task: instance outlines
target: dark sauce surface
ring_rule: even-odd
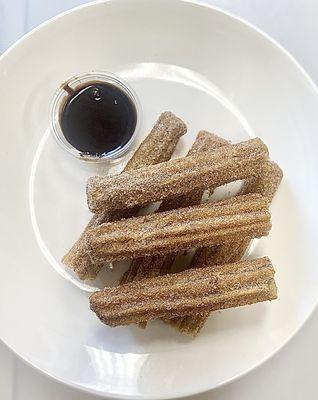
[[[67,141],[78,150],[87,155],[101,156],[109,154],[119,150],[127,144],[133,135],[137,121],[137,112],[135,107],[130,98],[119,88],[113,85],[104,83],[92,82],[78,89],[70,94],[65,103],[60,116],[60,122],[62,131]]]

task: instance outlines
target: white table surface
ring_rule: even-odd
[[[282,351],[250,374],[230,384],[199,396],[188,398],[188,400],[251,400],[284,399],[293,400],[318,398],[317,372],[318,346],[318,309],[302,329]],[[318,0],[206,0],[206,2],[220,7],[234,13],[255,24],[280,42],[285,48],[289,50],[304,67],[318,85]],[[49,379],[27,365],[0,343],[0,400],[97,400],[97,397],[74,390]],[[84,0],[0,0],[0,53],[26,32],[51,17],[70,8],[88,2]]]

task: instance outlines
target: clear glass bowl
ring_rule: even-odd
[[[124,81],[117,76],[108,72],[94,71],[73,76],[63,83],[60,86],[53,98],[50,109],[50,128],[54,138],[59,145],[70,154],[80,159],[87,161],[94,161],[96,162],[113,160],[122,156],[131,146],[141,125],[142,114],[140,102],[134,90]],[[136,126],[130,140],[121,148],[102,155],[90,155],[82,152],[76,148],[66,140],[60,123],[61,115],[66,101],[69,97],[71,92],[84,85],[93,82],[106,83],[115,86],[125,93],[135,107],[137,116]]]

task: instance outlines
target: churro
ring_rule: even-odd
[[[173,153],[180,137],[186,133],[187,128],[183,121],[170,112],[164,112],[159,117],[156,123],[148,135],[140,145],[125,167],[123,171],[130,171],[145,166],[163,162],[169,160]],[[126,208],[110,212],[104,212],[94,215],[79,238],[65,256],[63,257],[62,262],[75,271],[79,278],[83,280],[88,279],[95,279],[98,273],[105,263],[94,263],[91,259],[87,250],[86,241],[86,234],[89,229],[96,227],[103,223],[130,217],[136,215],[139,209],[138,207],[128,209]]]
[[[166,161],[170,159],[181,136],[187,132],[187,127],[183,121],[171,112],[164,112],[159,117],[156,123],[146,138],[139,146],[132,157],[128,162],[124,170],[125,172],[135,170],[141,167],[152,165]]]
[[[121,278],[120,284],[122,284],[136,280],[142,279],[147,277],[151,277],[167,273],[177,254],[173,252],[172,254],[158,255],[142,258],[138,258],[132,261],[131,265]],[[227,141],[207,131],[200,131],[197,136],[195,141],[186,156],[190,156],[212,150],[229,143]],[[180,196],[174,199],[162,202],[157,212],[167,211],[198,204],[200,203],[204,192],[203,190],[197,190],[186,195]]]
[[[234,243],[228,243],[217,246],[198,249],[195,254],[190,267],[193,268],[199,268],[222,264],[232,263],[240,260],[248,248],[251,242],[251,238],[245,238]],[[262,175],[258,178],[246,180],[243,186],[240,194],[258,193],[266,197],[269,203],[271,202],[279,186],[283,176],[282,170],[280,168],[275,162],[267,162],[264,168]],[[185,316],[174,319],[168,322],[180,331],[187,334],[195,336],[200,331],[209,315],[207,312],[206,314],[194,316]]]
[[[215,203],[209,203],[185,208],[122,220],[111,223],[105,223],[88,231],[86,237],[86,241],[89,251],[89,255],[94,263],[105,262],[149,256],[156,254],[165,254],[196,247],[201,247],[237,241],[243,237],[259,237],[267,235],[271,227],[270,216],[266,199],[257,194],[244,195]]]
[[[214,187],[236,180],[258,175],[261,171],[264,163],[268,158],[268,149],[260,139],[256,138],[230,146],[222,146],[212,152],[206,152],[202,155],[198,154],[173,160],[108,177],[90,177],[87,183],[87,199],[90,210],[96,214],[106,210],[124,209],[143,205],[161,200],[174,198],[185,194],[185,190],[189,192],[205,188]]]
[[[243,261],[232,264],[193,269],[175,274],[146,279],[111,288],[106,288],[90,295],[90,307],[102,322],[111,326],[125,325],[159,318],[170,319],[186,314],[195,315],[228,308],[237,307],[264,301],[272,300],[277,298],[277,290],[274,278],[274,269],[269,259],[266,257],[258,259]]]

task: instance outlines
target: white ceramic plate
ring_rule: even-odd
[[[254,368],[280,348],[304,322],[316,304],[318,287],[317,250],[317,195],[318,167],[317,156],[318,97],[316,89],[304,72],[286,52],[265,35],[242,21],[219,10],[196,3],[176,0],[126,1],[119,0],[92,4],[65,14],[41,26],[10,49],[0,60],[1,144],[1,226],[0,336],[16,353],[43,372],[63,382],[97,394],[119,397],[153,399],[183,396],[214,388]],[[209,129],[235,141],[255,135],[260,136],[269,146],[272,158],[279,162],[285,173],[284,181],[272,207],[273,229],[269,238],[256,243],[252,250],[254,255],[269,255],[276,267],[279,301],[214,314],[196,340],[186,338],[159,322],[153,322],[145,332],[135,327],[111,329],[101,324],[88,308],[87,293],[61,277],[65,272],[59,261],[89,219],[85,204],[85,179],[97,169],[72,158],[58,148],[47,132],[49,103],[58,85],[71,75],[90,70],[107,70],[125,78],[139,95],[145,116],[139,139],[147,133],[161,111],[172,110],[187,122],[190,132],[181,141],[176,154],[184,154],[199,129]]]

